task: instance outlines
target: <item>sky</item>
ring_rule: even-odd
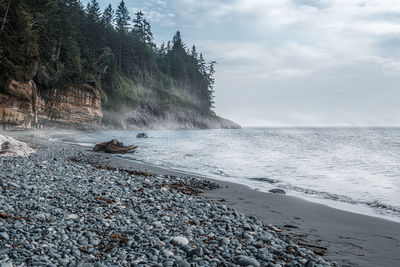
[[[145,0],[126,0],[131,16],[139,10],[143,11],[150,22],[157,43],[170,40],[176,30],[181,30],[184,41],[190,46],[195,43],[199,51],[204,53],[206,59],[216,61],[215,110],[218,115],[235,121],[244,126],[400,126],[400,0],[394,0]],[[99,0],[103,8],[110,2],[115,9],[119,1]]]

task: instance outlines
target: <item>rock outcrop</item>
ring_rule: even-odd
[[[71,86],[64,89],[57,88],[45,89],[38,89],[34,81],[20,82],[13,80],[8,86],[0,91],[0,125],[6,128],[23,128],[28,129],[43,126],[41,125],[52,126],[75,126],[81,128],[93,128],[101,123],[102,114],[100,93],[88,84],[83,84],[77,87]]]
[[[36,87],[34,82],[30,81],[26,83],[16,82],[18,81],[13,81],[0,92],[0,121],[3,126],[18,126],[22,128],[30,128],[37,123],[37,111],[38,100]]]
[[[171,107],[163,110],[159,110],[153,106],[153,108],[149,107],[143,108],[138,108],[129,111],[121,112],[104,111],[104,115],[103,122],[113,128],[134,129],[241,129],[240,125],[234,122],[215,115],[202,114],[198,111],[191,109],[187,109],[179,107]]]

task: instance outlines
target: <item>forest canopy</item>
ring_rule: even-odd
[[[75,84],[89,83],[102,93],[103,104],[106,108],[116,110],[124,108],[132,108],[142,105],[149,105],[165,107],[176,105],[193,108],[207,114],[212,114],[213,103],[214,69],[215,62],[206,63],[202,54],[197,52],[195,45],[188,47],[182,39],[181,33],[177,31],[170,42],[156,45],[150,25],[143,13],[129,14],[126,4],[122,0],[116,8],[109,5],[102,11],[97,1],[93,0],[85,6],[78,0],[6,0],[0,2],[0,86],[4,87],[13,79],[23,81],[34,80],[43,90],[55,86],[64,87]]]

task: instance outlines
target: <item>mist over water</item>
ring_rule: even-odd
[[[74,137],[63,133],[54,134],[51,138],[90,145],[115,138],[125,143],[140,145],[136,154],[123,155],[133,159],[170,168],[183,170],[201,174],[218,179],[247,185],[257,190],[266,191],[275,188],[283,189],[290,195],[297,196],[346,210],[400,221],[400,129],[396,128],[247,128],[239,130],[214,130],[146,131],[150,139],[136,139],[137,131],[103,131],[74,133]]]

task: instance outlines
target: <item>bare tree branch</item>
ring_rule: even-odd
[[[2,26],[0,30],[3,31],[5,23],[6,22],[9,9],[11,0],[8,0],[8,4],[5,15],[3,19],[3,21]]]

